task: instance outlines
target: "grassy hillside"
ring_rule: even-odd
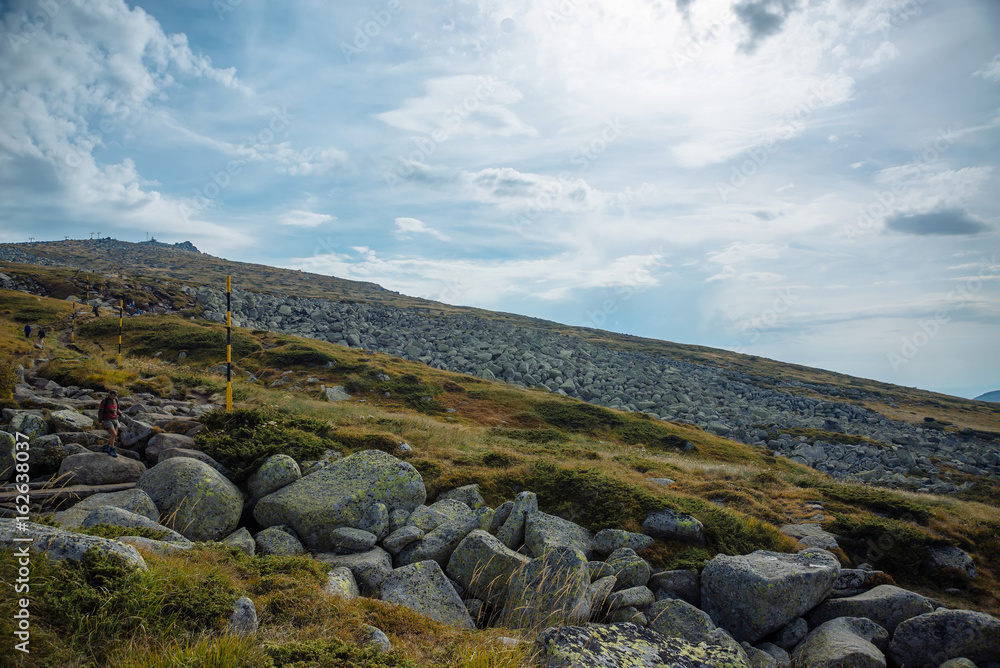
[[[302,460],[329,447],[346,453],[373,448],[394,451],[401,440],[414,448],[403,456],[421,472],[432,501],[440,491],[475,482],[493,506],[526,489],[537,493],[541,509],[596,530],[607,527],[638,529],[647,511],[667,507],[692,514],[704,523],[708,544],[702,547],[660,541],[641,554],[658,568],[699,567],[716,553],[744,553],[759,549],[793,551],[797,544],[776,530],[782,524],[811,520],[858,542],[839,556],[846,567],[867,561],[901,584],[959,607],[1000,613],[1000,497],[992,487],[980,495],[987,503],[846,484],[759,449],[709,434],[691,426],[654,421],[641,414],[621,413],[549,394],[429,368],[424,365],[307,339],[240,329],[235,330],[236,414],[207,417],[201,445],[240,477],[267,456],[282,450]],[[252,559],[208,545],[182,557],[147,556],[151,572],[135,577],[106,562],[64,567],[42,561],[35,567],[41,605],[34,610],[32,655],[15,665],[190,666],[518,666],[525,659],[527,648],[505,649],[495,641],[510,630],[459,632],[374,600],[344,603],[321,594],[325,576],[310,558]],[[78,314],[75,343],[68,342],[70,303],[0,290],[0,360],[31,366],[40,355],[19,333],[25,321],[45,325],[53,332],[37,372],[61,383],[170,396],[210,396],[221,403],[225,379],[214,367],[224,360],[224,327],[179,316],[142,316],[126,320],[123,368],[115,368],[118,318]],[[919,568],[929,546],[952,544],[973,553],[981,576],[975,581],[928,579]],[[224,636],[220,631],[228,605],[236,594],[253,597],[263,624],[255,642]],[[360,626],[367,622],[385,630],[396,649],[387,656],[360,649]],[[354,398],[336,405],[323,400],[320,385],[344,385]],[[0,634],[11,634],[10,596],[0,601]],[[13,576],[13,559],[0,560],[3,587]],[[657,477],[676,481],[667,489]]]

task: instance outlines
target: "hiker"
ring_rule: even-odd
[[[107,443],[103,446],[102,451],[113,457],[117,457],[118,455],[115,445],[116,438],[120,428],[120,424],[118,419],[119,413],[119,407],[117,394],[117,390],[112,389],[102,401],[98,410],[98,420],[109,433],[109,437]]]
[[[38,334],[38,343],[40,348],[44,348],[46,333],[45,329],[40,328]]]
[[[99,317],[99,306],[98,304],[94,304],[92,308],[93,308],[94,317],[96,318]]]
[[[26,339],[30,339],[31,329],[31,328],[30,324],[26,324],[24,327],[24,334]]]

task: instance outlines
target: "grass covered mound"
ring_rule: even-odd
[[[226,328],[222,325],[199,321],[188,321],[174,316],[142,316],[127,318],[124,322],[126,333],[126,351],[129,355],[148,357],[161,353],[169,359],[176,359],[179,353],[184,352],[190,362],[220,363],[225,361],[226,339]],[[116,317],[103,317],[84,322],[78,329],[78,334],[116,347],[120,320]],[[262,347],[257,339],[240,331],[234,331],[232,337],[232,360],[238,360],[260,351]]]

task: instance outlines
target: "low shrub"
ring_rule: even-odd
[[[901,519],[926,524],[932,515],[932,511],[929,505],[909,498],[890,489],[860,484],[832,483],[818,479],[803,480],[800,485],[820,490],[828,499],[863,508],[894,519]]]
[[[13,392],[17,383],[17,376],[15,372],[13,362],[6,360],[0,360],[0,400],[13,398]]]
[[[263,362],[268,366],[283,368],[302,367],[306,368],[326,366],[330,364],[335,366],[339,364],[338,358],[332,354],[298,343],[291,343],[261,352],[260,356]]]
[[[596,405],[579,402],[548,401],[538,404],[536,408],[537,414],[547,423],[556,428],[576,432],[593,432],[603,428],[615,428],[623,425],[625,421],[622,416],[608,409]]]
[[[374,648],[351,645],[337,639],[292,642],[284,644],[266,643],[263,648],[271,661],[265,668],[416,668],[414,663],[395,652],[384,654]]]
[[[74,530],[79,533],[105,538],[114,539],[124,536],[135,536],[157,540],[164,540],[168,535],[166,532],[146,527],[125,527],[114,525],[101,523],[88,527]]]
[[[501,437],[533,444],[542,443],[549,443],[566,440],[566,434],[556,429],[548,428],[540,428],[536,429],[524,428],[505,428],[498,427],[491,429],[490,434]]]
[[[852,515],[834,513],[834,519],[822,524],[825,530],[851,540],[854,544],[843,548],[855,559],[867,562],[879,569],[887,571],[898,577],[911,578],[919,577],[922,565],[932,547],[949,545],[951,541],[933,535],[917,526],[898,520],[867,513]]]
[[[661,423],[632,419],[614,428],[614,434],[625,443],[632,445],[642,445],[648,448],[669,451],[683,450],[686,440],[673,434],[670,429]]]

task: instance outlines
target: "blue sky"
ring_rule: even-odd
[[[668,340],[721,347],[896,383],[969,396],[1000,387],[1000,264],[1000,29],[1000,5],[992,0],[617,0],[504,0],[421,3],[392,0],[351,3],[233,0],[124,3],[118,0],[17,0],[0,4],[0,240],[87,238],[92,231],[127,240],[191,241],[213,255],[372,281],[403,293]]]

